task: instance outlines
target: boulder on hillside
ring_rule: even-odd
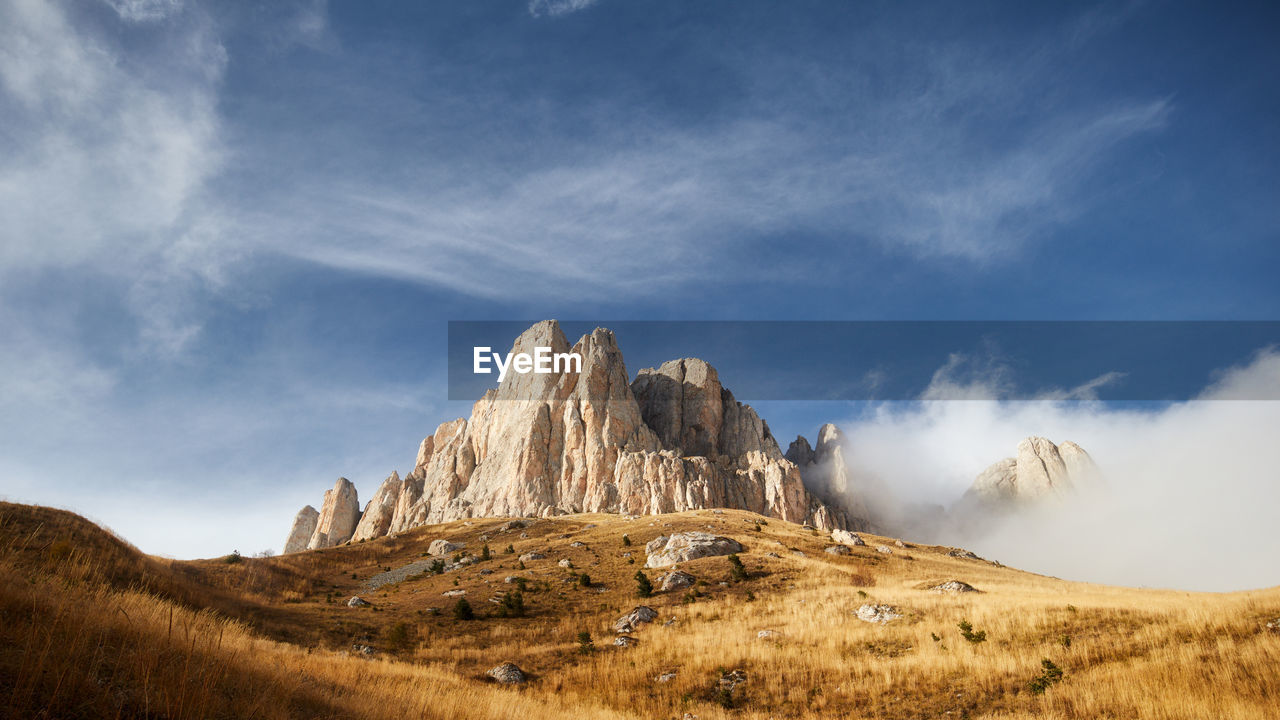
[[[849,546],[865,546],[866,544],[858,534],[850,531],[837,529],[832,532],[832,539],[834,542]]]
[[[429,555],[436,556],[442,556],[451,554],[462,550],[464,545],[452,542],[442,539],[435,539],[429,545],[427,551]]]
[[[633,610],[619,618],[614,624],[614,629],[616,633],[622,634],[634,632],[640,625],[649,623],[656,619],[658,614],[655,610],[647,606],[637,606]]]
[[[957,580],[950,580],[929,588],[938,593],[964,593],[979,592],[977,589],[965,582]]]
[[[889,605],[873,604],[864,604],[855,611],[855,616],[864,622],[884,624],[902,617],[901,613],[894,607]]]
[[[686,588],[692,586],[696,582],[696,578],[691,574],[678,570],[661,575],[658,579],[660,591],[667,592]]]
[[[527,678],[525,673],[516,665],[510,662],[505,662],[488,671],[486,674],[497,682],[504,684],[519,684],[525,682]]]
[[[657,552],[649,553],[645,567],[654,568],[667,567],[680,563],[706,557],[732,554],[743,551],[743,546],[734,539],[703,532],[682,532],[671,535]]]

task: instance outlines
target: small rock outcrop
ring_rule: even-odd
[[[653,608],[646,606],[637,606],[633,610],[622,616],[614,623],[614,629],[616,633],[623,634],[634,632],[639,626],[651,622],[657,618],[658,614]]]
[[[704,557],[733,554],[743,550],[742,545],[733,539],[702,532],[680,532],[667,537],[664,543],[653,552],[649,552],[645,567],[652,568],[666,567]],[[645,548],[648,553],[649,544]]]
[[[939,593],[971,593],[979,591],[971,585],[965,582],[957,580],[950,580],[929,588],[933,591]]]
[[[348,607],[367,607],[372,604],[358,596],[352,596],[347,603]]]
[[[318,517],[316,527],[307,545],[307,549],[317,549],[337,546],[350,540],[360,518],[360,510],[356,488],[348,479],[339,477],[332,489],[325,492],[323,505]]]
[[[465,547],[461,544],[454,543],[444,539],[435,539],[429,545],[427,551],[428,555],[435,556],[442,556],[461,551]]]
[[[503,684],[518,684],[526,682],[527,678],[526,674],[516,665],[510,662],[505,662],[489,670],[486,674],[497,682]]]
[[[284,546],[283,553],[293,553],[305,550],[316,528],[320,514],[314,507],[307,505],[300,510],[295,517],[289,534]]]
[[[836,529],[832,533],[832,540],[837,543],[851,547],[866,546],[865,541],[856,533],[849,531]]]
[[[901,613],[894,607],[889,605],[873,604],[864,604],[855,611],[855,616],[863,622],[884,624],[902,617]]]
[[[658,579],[659,588],[663,593],[690,587],[696,582],[696,578],[691,574],[678,570],[661,575]]]
[[[834,555],[850,555],[851,551],[849,547],[845,545],[833,545],[825,548],[826,553]]]

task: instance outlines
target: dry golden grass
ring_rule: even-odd
[[[421,528],[396,538],[276,558],[182,562],[150,559],[68,512],[5,504],[0,511],[0,703],[13,717],[316,718],[505,718],[510,717],[699,718],[1275,718],[1280,701],[1280,636],[1264,626],[1280,615],[1280,589],[1226,594],[1141,590],[1067,582],[947,554],[947,549],[915,545],[879,554],[877,537],[845,558],[825,554],[825,537],[794,525],[735,511],[686,513],[633,520],[601,514],[535,521],[529,529],[498,533],[499,519]],[[708,529],[742,541],[749,580],[733,583],[726,558],[705,558],[682,567],[700,579],[694,598],[684,591],[637,600],[633,575],[643,565],[645,541],[681,529]],[[417,561],[431,539],[446,537],[478,553],[486,534],[492,559],[455,572],[419,577],[369,592],[363,583],[377,572]],[[659,610],[659,620],[635,632],[638,647],[614,648],[611,621],[641,602]],[[488,598],[508,588],[506,574],[529,578],[526,617],[498,618]],[[509,659],[533,675],[528,684],[510,689],[488,682],[483,671]],[[885,625],[862,623],[852,615],[857,606],[873,602],[897,606],[905,617]],[[456,621],[444,591],[463,588],[480,618]],[[1029,687],[1047,658],[1064,672],[1061,680],[1037,695]],[[982,593],[943,596],[926,588],[949,578],[970,582]],[[746,671],[747,682],[730,693],[718,692],[719,677],[734,668]],[[977,644],[964,640],[956,624],[966,619],[988,639]],[[517,555],[533,549],[548,555],[519,570]],[[355,593],[374,603],[372,608],[348,608],[344,602]],[[591,575],[591,587],[564,581],[581,571]],[[372,659],[351,651],[353,643],[378,648]],[[590,632],[595,647],[583,653],[576,637]],[[669,683],[654,680],[668,670],[677,673]]]

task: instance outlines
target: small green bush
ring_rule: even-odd
[[[652,596],[653,588],[652,583],[646,575],[639,569],[634,576],[637,584],[637,596],[643,598],[647,598]]]
[[[467,621],[472,620],[476,617],[469,602],[464,597],[460,597],[454,605],[453,612],[455,619]]]
[[[979,644],[987,640],[987,635],[985,630],[974,631],[972,626],[966,619],[957,624],[961,635],[964,639],[973,644]]]
[[[1039,695],[1044,693],[1048,687],[1062,680],[1064,673],[1058,666],[1046,657],[1041,663],[1041,674],[1032,680],[1028,685],[1029,690],[1034,694]]]

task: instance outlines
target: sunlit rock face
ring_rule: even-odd
[[[307,549],[327,548],[342,544],[350,539],[361,517],[356,488],[347,478],[339,478],[332,489],[325,492],[323,504],[318,517],[316,527],[307,545]]]
[[[297,513],[283,549],[283,553],[293,553],[307,549],[307,545],[315,530],[319,517],[319,512],[310,505],[306,505]]]

